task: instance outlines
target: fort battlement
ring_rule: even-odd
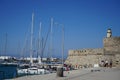
[[[96,49],[86,49],[74,50],[69,50],[69,54],[67,55],[71,56],[75,56],[88,55],[100,55],[101,54],[102,56],[103,52],[103,48],[100,48]]]

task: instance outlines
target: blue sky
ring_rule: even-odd
[[[25,45],[25,38],[27,38],[28,39],[26,51],[29,50],[30,33],[32,12],[34,12],[35,17],[34,18],[34,44],[38,37],[39,25],[40,20],[42,23],[42,35],[44,39],[50,26],[50,19],[52,18],[54,19],[54,23],[64,24],[65,30],[65,57],[67,56],[68,52],[68,50],[73,49],[95,48],[102,48],[103,46],[103,38],[106,37],[106,32],[108,28],[112,28],[113,36],[120,36],[120,1],[118,0],[0,0],[0,55],[5,55],[4,52],[5,40],[5,36],[6,32],[8,36],[7,39],[7,44],[6,55],[19,56],[22,50],[21,50]],[[60,26],[58,27],[54,25],[53,28],[53,51],[52,55],[55,56],[61,56],[61,39],[62,35]],[[49,52],[50,41],[49,36],[47,43],[44,56],[46,56]],[[28,56],[29,52],[27,52],[23,55]],[[34,47],[35,49],[35,44]]]

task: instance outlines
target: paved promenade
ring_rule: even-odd
[[[64,73],[64,77],[58,77],[57,78],[56,73],[48,74],[44,75],[40,75],[28,76],[21,77],[13,79],[11,80],[120,80],[120,69],[114,68],[98,68],[96,69],[84,69],[78,70],[68,71],[70,72],[66,71]]]

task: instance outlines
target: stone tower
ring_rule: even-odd
[[[112,37],[112,33],[111,29],[108,29],[107,32],[107,38]]]

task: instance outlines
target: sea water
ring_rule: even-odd
[[[0,64],[0,80],[6,79],[10,79],[16,77],[17,75],[17,65],[15,64]]]

